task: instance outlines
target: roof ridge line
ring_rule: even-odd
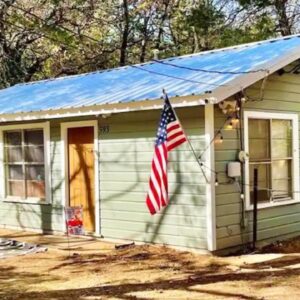
[[[299,37],[300,39],[300,34],[293,34],[295,35],[281,36],[283,37],[274,38],[266,40],[263,40],[252,42],[240,44],[226,47],[213,49],[211,50],[202,51],[195,53],[188,54],[177,56],[161,59],[162,60],[166,60],[173,59],[181,57],[191,57],[199,55],[224,51],[234,49],[242,48],[258,44],[262,44],[269,43],[282,40],[290,39],[295,37]]]

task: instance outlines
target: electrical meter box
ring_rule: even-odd
[[[233,178],[240,177],[241,175],[241,163],[239,162],[229,162],[227,165],[227,176]]]

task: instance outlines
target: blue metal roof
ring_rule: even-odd
[[[224,85],[241,75],[229,73],[224,74],[203,72],[194,70],[176,67],[157,62],[152,62],[143,64],[66,77],[23,84],[19,84],[0,91],[0,114],[67,108],[76,108],[84,106],[118,103],[124,103],[134,101],[160,99],[162,92],[162,88],[166,89],[170,97],[176,96],[201,95],[206,91],[215,89],[219,85]],[[286,38],[255,43],[219,50],[205,52],[162,60],[163,62],[185,67],[217,71],[225,71],[243,72],[261,69],[267,64],[286,55],[300,47],[300,36],[292,36]]]

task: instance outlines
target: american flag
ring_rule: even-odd
[[[150,212],[152,215],[160,211],[165,206],[168,204],[168,187],[167,174],[168,152],[187,141],[187,139],[171,105],[167,95],[165,97],[165,101],[160,120],[155,144],[154,155],[152,162],[151,173],[149,183],[149,191],[146,199],[146,203]]]

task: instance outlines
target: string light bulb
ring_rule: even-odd
[[[239,122],[239,117],[237,113],[235,113],[235,116],[229,117],[229,124],[225,127],[230,130],[234,128],[236,128],[236,127]]]
[[[221,132],[222,131],[219,131],[214,141],[216,145],[217,144],[222,144],[223,142],[223,136]]]
[[[233,125],[237,125],[239,122],[239,118],[238,117],[234,117],[232,118],[230,123]]]
[[[226,129],[230,129],[229,130],[233,129],[233,124],[231,120],[230,122],[226,127]]]
[[[219,184],[218,177],[217,179],[217,175],[216,173],[215,182],[215,186],[218,186]]]

